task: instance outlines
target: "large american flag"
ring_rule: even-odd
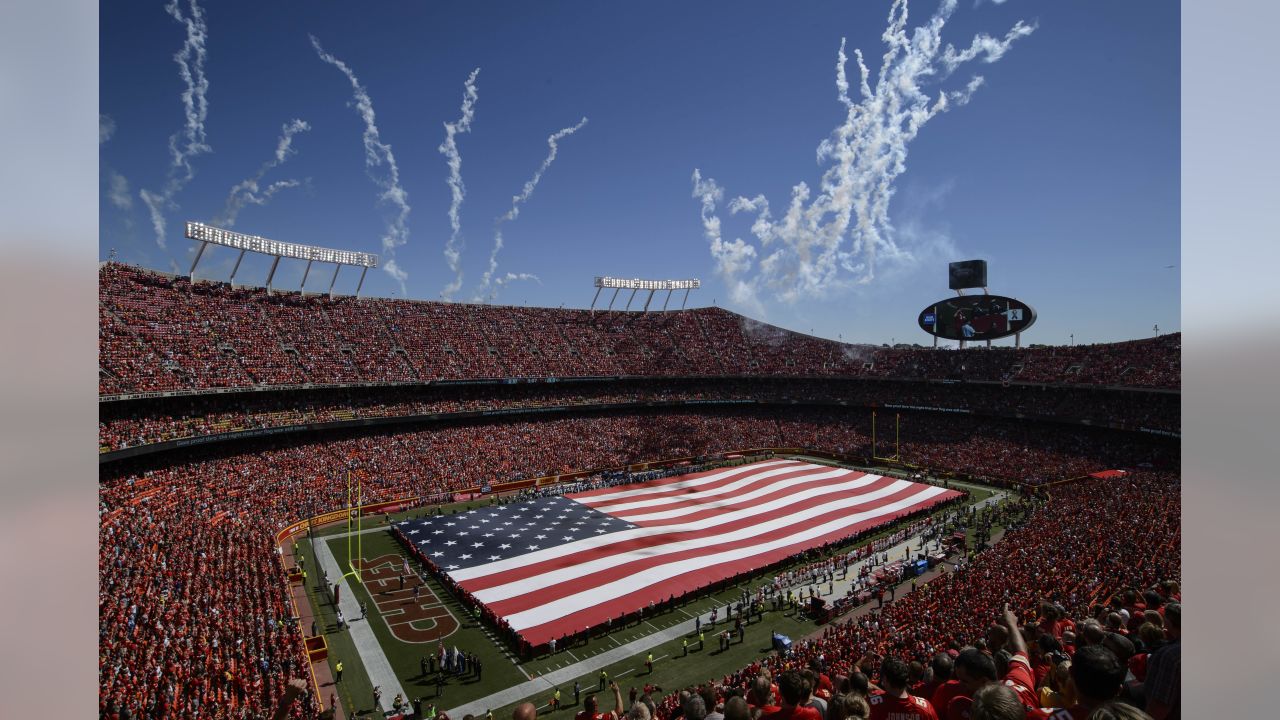
[[[557,497],[551,497],[398,523],[398,530],[429,560],[534,645],[577,632],[667,599],[768,565],[809,548],[840,539],[960,495],[956,491],[872,474],[792,460],[770,461]]]

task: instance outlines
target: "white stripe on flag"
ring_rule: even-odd
[[[511,627],[517,631],[547,623],[598,604],[601,598],[616,597],[632,593],[686,573],[698,571],[717,564],[741,559],[798,544],[865,521],[894,513],[945,492],[942,488],[927,485],[919,493],[877,509],[848,516],[764,544],[730,550],[720,553],[688,559],[649,569],[640,575],[628,577],[599,586],[589,588],[534,608],[505,616]]]
[[[617,543],[663,534],[704,530],[709,528],[763,515],[796,502],[830,492],[841,486],[826,486],[812,489],[756,506],[684,523],[653,527],[639,527],[575,541],[510,558],[451,572],[451,577],[459,583],[554,559],[571,555]],[[852,482],[866,484],[882,477],[876,475],[865,475]],[[851,470],[844,473],[853,474]]]
[[[787,481],[793,484],[810,480],[841,476],[852,471],[844,469],[833,469],[823,466],[811,466],[807,467],[792,467],[778,468],[754,474],[717,487],[702,491],[614,504],[597,504],[593,502],[594,498],[574,498],[600,511],[615,515],[621,515],[632,510],[686,501],[695,501],[707,497],[731,493],[775,476],[804,471],[826,470],[816,475],[806,475],[801,479]]]
[[[770,533],[812,518],[828,514],[834,511],[867,504],[898,493],[915,484],[904,480],[899,480],[879,490],[819,505],[726,533],[709,535],[670,543],[656,547],[648,547],[603,557],[540,574],[521,580],[474,592],[474,596],[482,602],[491,603],[517,596],[559,583],[564,583],[637,560],[644,560],[659,556],[735,542]],[[841,488],[834,486],[822,489],[826,492],[836,492]]]
[[[818,467],[810,464],[786,460],[773,460],[752,465],[742,466],[693,479],[658,485],[647,485],[636,488],[580,498],[580,500],[595,502],[647,495],[689,487],[696,487],[712,483],[743,472],[753,472],[756,468],[777,466],[785,463],[796,469],[802,469],[807,466],[812,467]]]
[[[797,485],[856,474],[846,470],[837,470],[780,481],[739,496],[704,503],[688,507],[657,511],[644,514],[622,514],[610,513],[633,523],[642,523],[649,521],[664,520],[705,511],[739,506],[751,501]],[[843,483],[823,486],[819,488],[811,488],[794,494],[789,498],[796,499],[813,497],[816,491],[835,491],[860,487],[873,483],[881,477],[877,475],[863,475],[859,478]]]

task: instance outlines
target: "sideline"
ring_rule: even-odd
[[[359,602],[348,583],[330,549],[326,538],[317,538],[312,547],[318,563],[330,578],[338,578],[338,584],[341,589],[340,607],[347,621],[347,630],[368,675],[371,685],[381,687],[384,702],[389,703],[398,693],[402,697],[409,697],[404,691],[370,625],[373,616],[364,621],[359,620],[360,615]]]
[[[555,687],[583,677],[591,681],[598,670],[694,632],[696,616],[689,615],[690,619],[624,644],[609,636],[618,646],[588,658],[446,711],[450,717],[461,717],[467,714],[482,716],[491,710],[546,693],[554,692]],[[836,580],[833,594],[824,592],[826,588],[815,587],[821,594],[843,597],[858,577],[858,571],[872,559],[866,558],[852,565],[844,580]],[[907,554],[909,546],[918,543],[918,536],[912,536],[886,550],[892,559]],[[998,490],[992,496],[975,505],[982,507],[995,504],[1007,496],[1006,491]],[[725,625],[724,615],[717,626],[710,625],[710,610],[702,614],[704,628]],[[716,606],[717,611],[726,606]]]

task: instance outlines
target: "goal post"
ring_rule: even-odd
[[[362,551],[362,534],[363,480],[361,473],[356,473],[353,483],[353,473],[348,468],[347,477],[347,568],[342,577],[354,577],[356,582],[362,582],[360,568],[363,556]]]
[[[895,413],[894,434],[894,446],[895,452],[892,457],[882,457],[877,454],[877,415],[875,409],[872,412],[872,459],[893,462],[900,462],[900,413]]]

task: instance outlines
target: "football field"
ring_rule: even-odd
[[[334,693],[350,718],[373,712],[373,685],[382,687],[382,708],[390,709],[393,697],[401,692],[407,704],[420,697],[424,710],[433,705],[459,718],[466,712],[481,715],[491,709],[498,718],[524,699],[546,706],[555,688],[561,689],[564,713],[574,704],[573,685],[576,680],[584,696],[598,687],[601,670],[620,683],[624,694],[647,683],[669,689],[720,678],[769,651],[772,632],[799,639],[821,628],[794,610],[765,610],[763,620],[746,626],[745,639],[721,648],[716,634],[725,629],[726,606],[739,600],[744,589],[750,591],[767,583],[787,566],[740,580],[718,592],[692,592],[686,601],[639,618],[635,613],[567,647],[561,641],[553,655],[544,644],[530,658],[517,658],[517,647],[500,639],[475,617],[475,603],[449,590],[422,561],[422,553],[409,553],[395,530],[496,509],[486,500],[444,508],[434,517],[424,510],[401,513],[361,531],[362,583],[347,582],[340,603],[348,626],[339,630],[332,596],[317,586],[307,590],[330,648],[329,664],[344,663],[342,683],[320,688],[326,699]],[[326,554],[334,563],[333,580],[340,557],[344,566],[349,542],[345,527],[317,533],[315,547],[300,541],[301,553],[323,568]],[[441,672],[436,657],[441,646],[467,653],[479,660],[465,674]],[[739,481],[741,474],[695,485],[639,493],[649,501],[694,494],[699,487]],[[894,480],[859,474],[832,476],[846,483],[866,477],[868,486],[884,490]],[[754,491],[732,488],[724,493],[703,496],[703,502],[721,503]],[[896,530],[891,526],[838,547],[841,553]],[[687,497],[658,504],[664,511],[691,506]],[[837,583],[833,593],[818,587],[826,600],[843,596],[848,584]],[[595,496],[642,489],[630,486],[597,490]],[[991,492],[969,487],[973,503],[985,500]],[[650,489],[701,478],[667,478]],[[699,647],[694,618],[699,617],[705,641]],[[722,623],[717,629],[707,627],[713,609]],[[733,507],[716,509],[716,517],[732,517]],[[634,530],[637,522],[618,523],[622,533]],[[779,494],[799,495],[795,486],[777,489]],[[651,675],[643,662],[651,653],[655,661]],[[581,566],[581,559],[564,562],[561,568]],[[647,545],[644,556],[652,561],[653,545]],[[367,607],[367,616],[361,620],[358,605]],[[819,471],[793,469],[781,475]],[[674,594],[657,587],[662,599]],[[858,507],[843,511],[843,516],[855,515]],[[678,517],[706,517],[701,511]],[[613,501],[638,502],[629,495]],[[917,492],[896,485],[894,492]],[[410,571],[401,587],[406,561]],[[723,470],[700,474],[708,478]],[[499,506],[512,512],[513,503]],[[733,528],[733,519],[721,524]]]

